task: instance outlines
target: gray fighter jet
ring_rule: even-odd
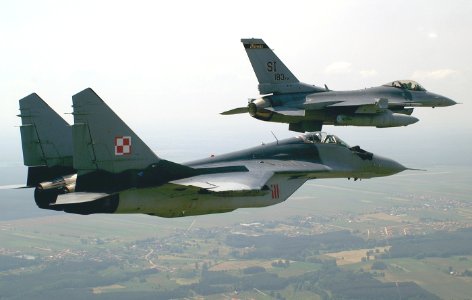
[[[441,95],[426,91],[420,84],[410,80],[398,80],[377,87],[348,91],[332,91],[326,86],[320,87],[300,82],[267,45],[262,39],[241,39],[259,83],[258,87],[261,95],[266,95],[256,99],[250,99],[247,107],[242,107],[223,112],[222,115],[229,115],[249,112],[252,117],[265,121],[284,123],[289,123],[289,130],[301,132],[321,130],[323,124],[342,126],[363,126],[390,127],[405,126],[418,122],[417,118],[411,116],[414,107],[435,107],[450,106],[457,103]]]
[[[73,96],[73,110],[74,122],[71,133],[63,120],[35,94],[20,100],[21,132],[25,164],[32,170],[41,170],[46,176],[28,176],[28,186],[35,186],[35,201],[40,208],[57,210],[80,214],[105,213],[139,213],[167,217],[176,217],[227,212],[240,208],[271,206],[284,201],[308,180],[327,178],[368,178],[391,175],[408,169],[393,160],[375,155],[362,149],[358,146],[350,147],[338,137],[320,132],[309,133],[244,150],[182,164],[178,164],[159,157],[89,88]]]

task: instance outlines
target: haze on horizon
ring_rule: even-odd
[[[0,3],[0,35],[2,39],[0,58],[1,139],[5,141],[0,164],[21,163],[21,147],[18,126],[18,100],[35,91],[59,113],[71,113],[71,95],[91,86],[158,155],[171,160],[183,161],[257,145],[261,142],[273,141],[272,130],[279,139],[296,135],[289,131],[286,124],[263,123],[247,116],[220,116],[221,111],[246,104],[247,98],[258,97],[257,81],[240,41],[244,37],[262,37],[301,81],[319,85],[327,84],[332,90],[357,89],[378,85],[398,79],[410,79],[418,81],[428,90],[439,93],[463,104],[445,108],[431,109],[415,109],[414,115],[421,120],[412,126],[386,129],[324,126],[324,130],[338,135],[349,143],[395,159],[413,167],[435,164],[472,164],[472,157],[470,86],[472,75],[472,58],[471,21],[472,5],[469,1],[450,1],[446,4],[427,1],[396,1],[393,6],[391,2],[367,1],[294,2],[270,1],[227,3],[204,1],[153,2],[93,1],[7,1]],[[63,115],[68,122],[72,123],[71,115]]]

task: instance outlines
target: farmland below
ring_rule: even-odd
[[[451,168],[437,167],[427,172],[414,171],[387,178],[357,182],[336,180],[310,181],[283,204],[265,208],[237,210],[231,213],[173,219],[166,219],[142,215],[100,215],[80,216],[39,210],[35,207],[30,190],[0,190],[3,208],[23,208],[28,216],[16,216],[11,212],[4,214],[0,224],[0,299],[85,299],[149,299],[194,298],[217,299],[227,298],[256,299],[380,299],[439,299],[469,299],[472,294],[472,196],[472,175],[467,168],[457,167]]]

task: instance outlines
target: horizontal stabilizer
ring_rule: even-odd
[[[74,193],[62,194],[58,196],[57,200],[56,201],[53,205],[63,205],[74,204],[90,202],[109,196],[111,194],[103,193],[98,193],[80,192],[76,192]]]
[[[220,113],[222,115],[232,115],[237,114],[248,113],[248,108],[247,106],[245,107],[241,107],[233,109]]]
[[[25,184],[13,184],[11,185],[4,185],[0,186],[0,190],[18,189],[29,188],[31,187],[25,186],[23,185]]]

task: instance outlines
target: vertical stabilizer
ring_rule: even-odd
[[[114,174],[134,169],[139,170],[159,161],[159,159],[151,150],[107,105],[92,89],[88,88],[71,97],[73,100],[73,113],[74,117],[73,134],[73,139],[74,167],[79,171],[95,171],[97,170],[109,172]]]
[[[45,166],[49,167],[58,166],[72,166],[72,143],[71,128],[67,122],[61,117],[45,102],[35,93],[19,100],[20,108],[20,115],[22,122],[20,128],[22,143],[24,164],[27,166]]]
[[[261,94],[278,93],[311,92],[321,91],[321,89],[314,86],[308,85],[299,81],[295,76],[275,54],[262,39],[256,39],[241,39],[259,83],[258,87]]]
[[[24,165],[29,166],[28,171],[27,186],[32,187],[43,181],[52,180],[57,177],[75,173],[75,171],[72,167],[72,135],[71,128],[67,122],[60,116],[45,102],[36,94],[34,93],[18,101],[20,105],[20,115],[22,123],[20,127]]]

